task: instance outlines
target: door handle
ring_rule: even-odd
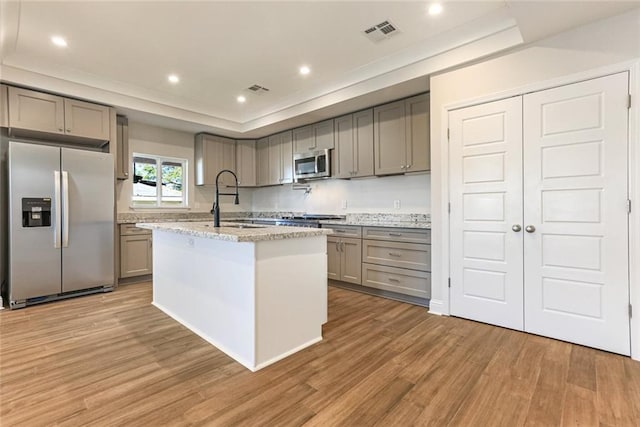
[[[62,230],[62,247],[68,247],[69,235],[69,190],[68,171],[62,171],[62,182],[63,204],[63,218],[64,222]]]
[[[515,232],[519,232],[523,229],[522,228],[519,224],[516,224],[512,226],[512,230]]]
[[[54,241],[54,248],[61,248],[61,228],[62,224],[61,199],[61,194],[60,171],[55,170],[54,173],[54,197],[55,203],[54,207],[55,211]]]
[[[525,231],[529,233],[534,233],[536,229],[535,226],[531,225],[527,225],[525,228]]]

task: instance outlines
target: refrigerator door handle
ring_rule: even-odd
[[[54,205],[55,213],[54,242],[54,248],[61,248],[61,206],[60,202],[61,196],[61,190],[60,171],[56,170],[54,172],[54,187],[55,207]]]
[[[62,181],[63,203],[63,217],[64,223],[62,229],[62,248],[68,247],[69,233],[69,190],[68,171],[62,171]]]

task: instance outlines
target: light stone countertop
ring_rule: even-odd
[[[213,227],[212,221],[204,222],[175,222],[153,223],[137,223],[136,226],[145,229],[166,231],[198,237],[235,242],[249,242],[279,240],[286,239],[311,237],[331,234],[331,229],[315,228],[289,227],[285,226],[265,226],[251,225],[240,228],[230,226],[234,224],[226,222],[221,222],[221,227],[217,228]]]
[[[421,221],[416,222],[410,221],[395,221],[383,220],[363,219],[353,218],[355,219],[337,220],[325,220],[321,221],[322,226],[340,225],[353,226],[369,226],[393,228],[403,228],[426,229],[431,229],[431,222]]]

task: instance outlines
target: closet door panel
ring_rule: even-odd
[[[451,263],[451,311],[453,315],[520,330],[523,328],[523,276],[522,231],[514,231],[513,227],[522,226],[522,111],[521,98],[517,97],[453,111],[449,116],[450,139]]]
[[[525,331],[623,354],[630,354],[628,305],[629,301],[628,271],[627,152],[627,114],[628,74],[623,73],[524,95],[524,223],[536,229],[524,234],[525,274]]]

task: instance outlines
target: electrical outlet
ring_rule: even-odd
[[[347,209],[347,200],[342,200],[342,209]]]
[[[394,200],[394,209],[400,209],[400,204],[401,206],[400,200]]]

